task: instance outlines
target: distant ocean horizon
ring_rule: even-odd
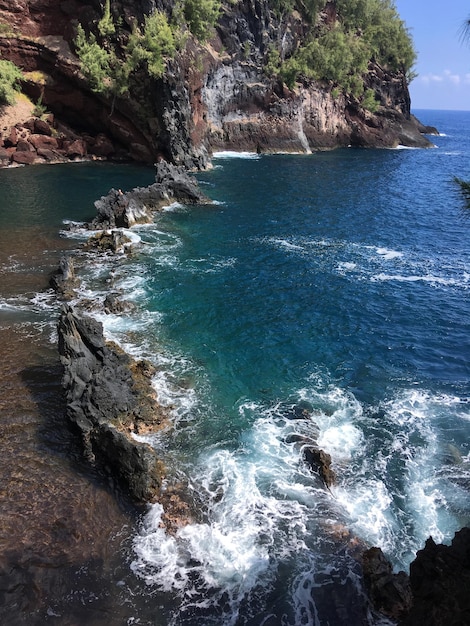
[[[63,252],[75,250],[87,234],[70,235],[63,222],[93,218],[93,201],[113,186],[125,189],[153,182],[153,169],[107,164],[82,164],[2,171],[0,338],[10,357],[5,369],[3,398],[12,434],[2,449],[7,488],[18,500],[3,508],[0,565],[20,585],[25,570],[40,591],[30,602],[37,617],[50,623],[131,624],[266,626],[392,624],[369,607],[362,583],[358,549],[379,545],[396,569],[406,569],[430,534],[438,542],[449,542],[457,530],[470,523],[470,283],[469,216],[453,177],[470,178],[470,112],[413,109],[412,113],[441,134],[429,137],[437,148],[381,150],[346,149],[302,155],[216,154],[211,170],[196,174],[203,191],[215,201],[209,206],[172,205],[155,216],[155,223],[132,229],[143,245],[121,259],[88,256],[80,272],[82,281],[76,304],[87,300],[87,310],[103,323],[106,335],[136,357],[150,359],[158,370],[153,382],[160,401],[171,410],[174,428],[145,439],[158,450],[168,469],[167,487],[184,495],[195,518],[172,536],[161,527],[163,508],[157,503],[140,513],[82,462],[75,442],[63,429],[55,328],[59,304],[47,285],[48,275]],[[337,482],[328,490],[306,460],[306,450],[314,445],[330,455]],[[110,290],[136,305],[134,311],[120,316],[103,312],[103,301]],[[24,546],[45,565],[41,573],[24,556]],[[41,485],[28,479],[40,466]],[[25,526],[13,527],[19,514]],[[88,497],[89,509],[80,521]]]

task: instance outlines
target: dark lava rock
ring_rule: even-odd
[[[386,558],[380,548],[372,547],[364,552],[363,557],[363,572],[365,584],[372,604],[376,610],[394,619],[397,619],[407,614],[411,607],[412,601],[412,597],[409,578],[406,573],[402,571],[397,574],[393,573],[391,564]]]
[[[86,249],[95,249],[101,252],[111,252],[115,254],[125,252],[128,247],[132,244],[132,240],[119,230],[114,230],[110,231],[102,231],[90,237],[85,246]]]
[[[328,488],[334,484],[336,480],[335,472],[331,468],[331,456],[319,448],[312,446],[305,446],[303,449],[304,458],[307,463],[314,472],[318,473],[324,485]]]
[[[116,346],[107,343],[104,339],[102,325],[91,317],[77,314],[69,305],[63,305],[58,325],[60,358],[64,368],[63,385],[66,391],[67,407],[67,418],[81,435],[85,455],[100,468],[110,474],[124,487],[137,502],[155,501],[159,493],[163,476],[163,465],[150,445],[134,440],[132,433],[155,432],[167,422],[167,415],[157,402],[150,378],[154,370],[150,364],[139,364]]]
[[[428,539],[423,550],[418,551],[416,558],[410,565],[410,579],[413,598],[413,606],[407,617],[399,622],[400,626],[414,626],[421,624],[428,626],[468,626],[470,622],[470,527],[465,527],[456,533],[451,545],[436,544],[432,538]]]
[[[149,223],[153,221],[153,212],[172,202],[178,201],[187,204],[207,204],[210,200],[201,193],[196,180],[181,166],[176,166],[161,160],[156,167],[156,182],[148,187],[136,188],[131,191],[124,193],[120,190],[111,189],[107,196],[102,197],[94,203],[98,214],[91,224],[91,228],[108,228],[123,227],[127,228],[137,223]]]
[[[52,288],[61,296],[66,299],[71,299],[75,294],[74,289],[78,287],[80,282],[75,273],[73,258],[68,256],[63,256],[60,261],[58,270],[51,276],[49,283]]]
[[[104,301],[104,308],[106,313],[110,313],[117,314],[127,313],[135,310],[135,305],[131,302],[123,300],[119,297],[119,294],[112,293],[107,295]]]

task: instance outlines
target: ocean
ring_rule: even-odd
[[[197,175],[202,188],[214,204],[192,207],[174,204],[155,216],[155,223],[132,229],[141,242],[133,254],[117,258],[86,257],[79,298],[103,324],[107,335],[135,356],[150,359],[158,369],[153,382],[161,403],[170,408],[173,427],[146,439],[158,450],[168,469],[166,488],[179,491],[193,512],[192,521],[170,536],[161,526],[161,504],[137,511],[117,488],[82,461],[75,439],[64,426],[59,367],[55,347],[58,304],[46,281],[63,251],[75,250],[85,235],[66,232],[64,222],[91,219],[94,200],[114,186],[124,189],[152,182],[152,169],[108,164],[82,164],[1,170],[0,335],[4,352],[2,404],[2,535],[0,539],[0,578],[5,581],[1,608],[13,623],[266,626],[392,624],[372,611],[365,598],[357,556],[364,547],[380,546],[397,571],[407,568],[428,537],[447,544],[459,528],[470,523],[470,364],[470,250],[468,244],[470,216],[453,178],[469,178],[470,112],[417,111],[420,121],[440,129],[433,149],[341,150],[301,155],[215,154],[212,169]],[[337,482],[327,490],[303,456],[307,446],[317,445],[331,456]],[[134,311],[120,316],[103,313],[103,301],[110,289],[135,305]]]

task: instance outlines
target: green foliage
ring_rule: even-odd
[[[393,70],[409,70],[417,59],[409,33],[399,16],[392,0],[336,0],[337,9],[344,31],[360,30],[371,51],[371,58]]]
[[[111,13],[110,0],[105,0],[105,4],[103,17],[98,23],[98,31],[102,37],[106,37],[114,34],[116,30]]]
[[[466,181],[455,176],[454,181],[454,182],[458,184],[460,188],[461,193],[465,202],[466,209],[470,209],[470,181]]]
[[[202,42],[206,41],[210,34],[211,29],[215,26],[218,18],[221,6],[221,0],[185,0],[184,5],[184,16],[192,34]]]
[[[142,30],[136,26],[130,36],[127,44],[124,49],[124,59],[119,59],[106,38],[101,46],[92,32],[87,38],[82,26],[78,25],[75,43],[75,48],[80,61],[82,71],[89,82],[93,91],[100,93],[109,93],[115,95],[123,95],[128,91],[130,75],[140,66],[145,65],[150,76],[158,79],[163,75],[166,58],[174,55],[176,51],[175,37],[166,17],[162,12],[156,11],[151,15],[146,16]]]
[[[46,114],[47,110],[46,106],[43,104],[42,97],[43,99],[42,93],[36,103],[32,112],[34,116],[40,118],[44,115]]]
[[[0,60],[0,104],[13,104],[16,98],[16,94],[19,93],[19,83],[22,78],[22,73],[20,69],[10,61],[4,60]]]
[[[377,111],[379,107],[379,103],[375,96],[375,92],[371,89],[366,89],[363,96],[361,104],[363,108],[373,113]]]
[[[267,76],[278,76],[280,69],[281,61],[279,52],[273,44],[270,44],[266,57],[264,65],[264,70]]]
[[[129,39],[128,43],[125,50],[127,72],[129,73],[143,63],[147,65],[148,73],[155,78],[160,78],[163,74],[165,67],[165,59],[174,56],[176,49],[175,37],[166,17],[162,12],[156,11],[151,15],[146,16],[142,32],[139,28],[135,28]]]
[[[111,70],[112,57],[109,52],[99,45],[94,34],[92,32],[88,38],[82,26],[79,24],[77,28],[77,36],[74,42],[77,55],[80,59],[81,69],[83,73],[89,82],[93,91],[98,92],[104,92],[109,91],[112,85]]]
[[[326,32],[323,36],[314,39],[298,51],[295,57],[286,62],[281,70],[281,74],[287,82],[288,79],[292,80],[292,74],[296,71],[304,76],[318,80],[332,81],[355,93],[358,87],[355,77],[360,76],[367,70],[368,58],[368,50],[361,37],[349,33],[345,33],[339,26]]]
[[[415,53],[409,33],[399,16],[392,0],[336,0],[337,20],[332,24],[319,23],[315,25],[306,41],[280,68],[279,74],[288,86],[292,87],[300,76],[317,80],[331,82],[345,91],[359,98],[364,94],[363,76],[367,71],[369,62],[373,60],[392,71],[402,71],[412,78],[411,68],[415,61]],[[304,14],[309,13],[312,20],[326,4],[324,0],[298,0]],[[367,108],[378,106],[370,95],[366,95]],[[283,0],[271,0],[277,3]]]

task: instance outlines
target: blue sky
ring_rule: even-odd
[[[394,0],[397,10],[409,29],[413,39],[418,58],[415,68],[419,75],[410,85],[412,109],[443,109],[470,110],[470,41],[463,42],[461,36],[462,23],[470,16],[470,0]]]

